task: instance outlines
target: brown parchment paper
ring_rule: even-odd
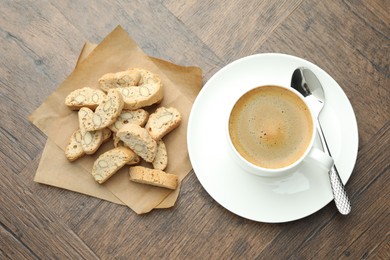
[[[97,46],[86,44],[83,49],[75,69],[72,73],[50,97],[29,117],[30,121],[43,131],[49,137],[34,180],[38,182],[72,190],[120,204],[126,205],[139,214],[148,212],[154,208],[167,208],[173,206],[178,196],[180,188],[174,191],[131,182],[128,179],[128,167],[123,168],[102,185],[96,183],[90,173],[94,160],[103,152],[113,147],[112,142],[103,145],[94,156],[85,156],[72,163],[67,162],[64,153],[65,147],[72,132],[78,128],[77,112],[69,110],[64,104],[65,97],[73,90],[87,86],[98,89],[97,81],[104,73],[120,71],[132,67],[138,67],[146,69],[159,75],[164,85],[164,98],[159,106],[174,106],[182,113],[183,119],[181,125],[163,139],[167,147],[169,160],[166,171],[178,175],[180,182],[192,168],[188,156],[186,136],[189,113],[193,102],[202,85],[202,73],[200,68],[179,66],[159,59],[148,57],[142,51],[121,27],[118,27]],[[149,111],[153,112],[157,106],[150,107]]]

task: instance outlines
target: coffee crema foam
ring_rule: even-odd
[[[276,86],[263,86],[254,89],[243,95],[237,102],[233,108],[229,120],[229,134],[232,142],[237,151],[248,161],[260,167],[273,169],[285,167],[295,162],[305,153],[310,143],[313,132],[313,123],[311,115],[305,103],[293,93],[284,88]]]

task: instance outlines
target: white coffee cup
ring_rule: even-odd
[[[269,84],[261,86],[255,86],[248,91],[238,92],[235,93],[234,101],[229,108],[229,114],[226,124],[226,131],[232,159],[247,172],[260,176],[269,177],[275,177],[290,174],[296,171],[305,160],[310,160],[319,166],[329,170],[334,163],[332,158],[314,146],[314,142],[316,134],[316,120],[312,111],[301,94],[292,88]],[[267,146],[267,142],[263,141],[257,141],[258,136],[266,138],[275,142],[275,146],[280,146],[284,154],[287,150],[288,155],[286,158],[290,157],[287,146],[283,147],[281,143],[289,143],[288,135],[284,135],[288,129],[293,129],[290,125],[284,129],[278,128],[280,133],[280,138],[278,134],[273,137],[260,136],[263,135],[258,128],[252,128],[244,135],[236,134],[247,131],[246,123],[240,124],[237,122],[246,122],[247,115],[256,110],[245,108],[252,106],[260,111],[278,111],[282,109],[281,113],[286,113],[283,109],[278,107],[274,109],[272,104],[277,103],[283,104],[280,100],[284,101],[285,98],[276,97],[271,93],[284,93],[280,96],[287,96],[299,105],[299,109],[305,108],[305,112],[296,112],[298,108],[295,108],[295,103],[292,105],[288,104],[287,108],[290,108],[286,114],[291,115],[301,115],[305,114],[308,124],[301,123],[300,126],[305,126],[309,134],[303,136],[302,138],[294,137],[294,140],[306,140],[300,149],[291,149],[291,151],[300,150],[290,162],[283,162],[286,164],[274,165],[271,167],[263,165],[261,160],[254,162],[257,158],[255,153],[245,147],[245,143],[252,148],[257,148],[257,143],[262,144],[262,151],[266,151],[267,147],[271,147],[269,153],[261,152],[267,156],[279,150],[272,150],[272,145]],[[270,118],[271,122],[275,118],[290,118],[281,114],[263,113],[253,112],[254,117],[250,117],[253,122],[260,118],[263,122],[248,123],[248,126],[254,125],[263,127],[267,127],[266,118]],[[256,139],[249,139],[245,142],[241,142],[242,136]],[[271,98],[276,98],[277,102],[271,103]],[[266,108],[266,104],[269,100],[268,110],[260,110]],[[257,116],[260,114],[267,114],[268,117]],[[284,140],[278,143],[278,138]],[[292,126],[294,125],[293,120],[286,120],[292,122]],[[281,160],[284,160],[284,156],[280,156]],[[286,122],[279,125],[288,125]],[[239,131],[234,130],[236,126]],[[267,95],[271,95],[268,100]],[[247,154],[247,150],[252,152]]]

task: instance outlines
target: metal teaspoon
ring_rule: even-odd
[[[292,77],[291,86],[293,88],[302,94],[309,105],[313,111],[317,121],[318,128],[317,128],[324,151],[331,157],[331,154],[325,138],[322,129],[319,118],[319,115],[324,105],[325,101],[325,97],[322,85],[321,84],[315,74],[310,70],[306,68],[300,67],[295,70]],[[341,214],[346,215],[350,213],[351,209],[350,201],[345,190],[345,188],[340,177],[335,164],[334,164],[332,168],[330,169],[329,174],[332,190],[333,195],[336,206]]]

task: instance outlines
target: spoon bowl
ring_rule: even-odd
[[[312,71],[305,68],[299,68],[294,71],[292,78],[291,86],[305,97],[306,100],[314,111],[316,117],[318,117],[324,105],[325,101],[325,94],[322,86],[318,79]],[[310,85],[307,83],[310,82]]]

